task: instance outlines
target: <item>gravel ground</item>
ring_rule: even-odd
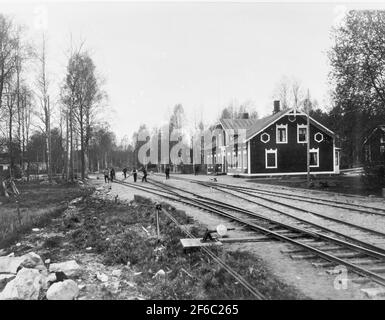
[[[365,299],[368,297],[359,289],[367,286],[349,282],[346,289],[336,289],[334,285],[337,276],[328,274],[325,268],[315,268],[310,261],[298,260],[294,260],[290,258],[289,254],[280,252],[282,250],[293,249],[290,245],[274,241],[268,241],[266,242],[225,244],[226,249],[233,250],[241,248],[249,251],[263,258],[270,267],[273,273],[287,283],[293,285],[299,290],[311,298],[316,299]],[[171,185],[178,186],[200,194],[204,196],[222,201],[248,209],[255,209],[256,206],[245,201],[222,193],[218,191],[185,181],[174,179],[166,180],[162,177],[152,175],[148,178],[154,178],[159,181],[165,182]],[[177,203],[172,204],[177,208],[185,211],[196,220],[204,224],[209,228],[213,228],[222,223],[230,227],[234,227],[237,229],[229,232],[229,237],[242,237],[256,235],[245,230],[239,225],[235,223],[230,223],[225,219],[206,212]],[[111,193],[118,195],[120,199],[132,200],[136,193],[143,196],[149,196],[147,192],[136,190],[117,184],[112,184]],[[273,216],[271,210],[260,208],[257,213]],[[218,182],[231,183],[228,176],[218,177]],[[198,180],[209,181],[210,177],[206,176],[198,176]],[[104,181],[95,179],[94,184],[103,185]],[[151,196],[155,200],[162,200],[159,196]],[[242,180],[231,178],[238,183]],[[143,185],[139,181],[137,185]],[[311,210],[315,210],[313,204]],[[127,181],[132,182],[129,177]]]

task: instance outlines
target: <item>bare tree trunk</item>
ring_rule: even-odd
[[[73,126],[72,111],[72,107],[70,110],[70,144],[69,148],[70,160],[70,178],[72,182],[74,178],[74,164],[73,147]]]
[[[51,110],[50,109],[50,105],[49,96],[47,96],[46,101],[47,106],[46,107],[47,112],[46,113],[46,133],[47,153],[47,167],[48,179],[51,183],[52,179],[52,161],[51,142],[51,138],[50,119],[50,114]]]

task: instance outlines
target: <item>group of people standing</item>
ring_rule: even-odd
[[[110,168],[106,168],[103,173],[104,173],[104,175],[105,183],[112,182],[115,178],[115,172],[114,168],[108,169]],[[147,171],[144,166],[143,168],[139,170],[143,172],[142,182],[147,182]],[[132,173],[134,181],[135,182],[137,181],[138,169],[137,171],[135,167],[132,171]],[[123,172],[124,179],[126,179],[128,170],[129,169],[125,168],[121,171]]]
[[[115,177],[115,172],[114,168],[108,169],[107,167],[104,171],[104,175],[105,183],[108,183],[110,180],[112,183]]]

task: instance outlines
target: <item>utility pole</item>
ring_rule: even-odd
[[[310,109],[309,111],[310,104],[310,100],[309,102],[310,97],[309,93],[309,89],[308,88],[307,94],[306,103],[305,107],[307,116],[307,186],[309,189],[310,185],[310,122],[309,115]]]

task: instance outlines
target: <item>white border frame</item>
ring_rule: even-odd
[[[288,125],[286,124],[277,124],[276,127],[276,143],[279,144],[287,144],[288,142]],[[280,129],[283,128],[286,130],[286,141],[282,141],[282,142],[277,138],[279,138],[278,129]]]
[[[267,143],[270,141],[270,134],[269,134],[265,132],[260,135],[260,140],[261,142],[266,144]],[[268,140],[264,141],[262,138],[263,135],[267,135],[268,136]]]
[[[265,149],[265,169],[277,169],[277,149]],[[268,166],[267,157],[268,154],[274,154],[275,156],[275,166]]]
[[[321,143],[324,139],[324,137],[323,133],[319,132],[317,132],[316,134],[315,132],[314,139],[317,143]],[[319,140],[318,141],[316,137],[317,135],[321,135],[322,138]]]
[[[310,165],[310,160],[309,163],[309,167],[314,168],[318,168],[319,166],[319,148],[313,148],[309,150],[309,159],[310,157],[310,153],[316,153],[317,155],[317,165]]]
[[[297,124],[297,143],[307,143],[309,138],[309,133],[307,129],[307,124]],[[299,141],[299,129],[301,128],[305,128],[306,130],[306,140],[304,141]]]

